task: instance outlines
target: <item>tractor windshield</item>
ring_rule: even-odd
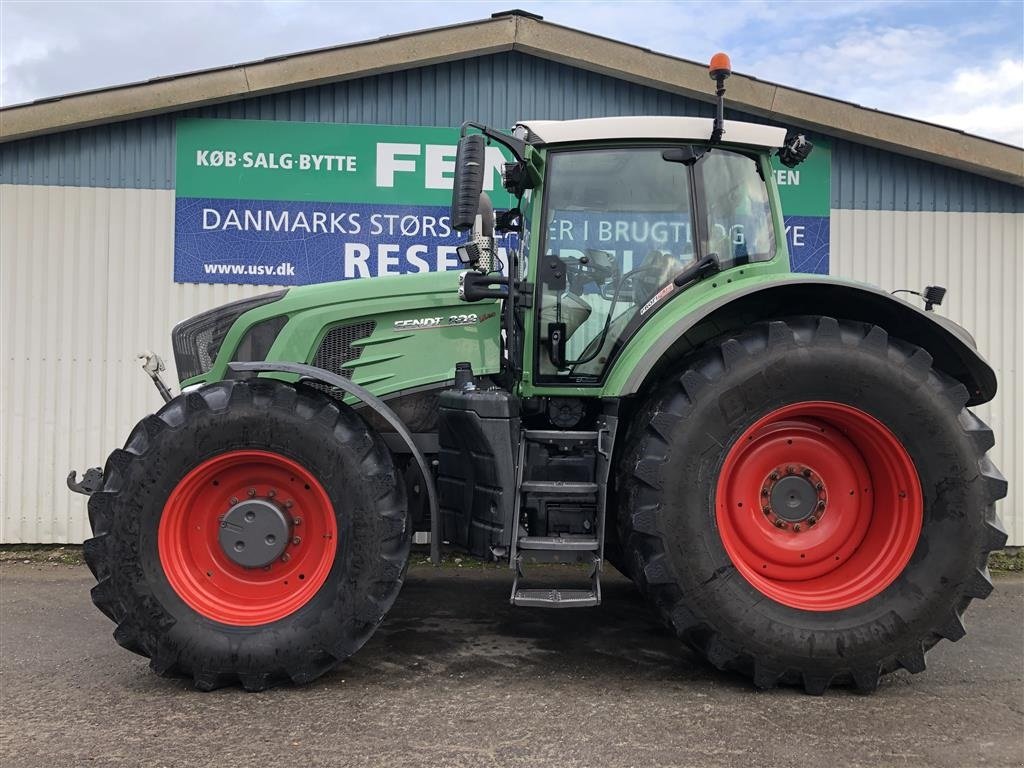
[[[723,270],[738,264],[771,259],[776,249],[767,189],[753,157],[716,148],[706,152],[695,163],[667,160],[669,146],[552,152],[548,162],[541,241],[538,375],[542,378],[582,383],[600,378],[620,340],[635,327],[669,289],[675,276],[701,256],[716,253]],[[564,338],[564,349],[559,351],[559,338]]]

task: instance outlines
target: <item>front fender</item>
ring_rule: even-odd
[[[796,315],[821,315],[876,324],[892,335],[923,348],[932,355],[936,367],[964,384],[969,392],[971,406],[986,402],[994,397],[997,386],[995,372],[977,351],[971,334],[951,320],[923,310],[874,286],[815,275],[784,275],[737,281],[733,290],[696,305],[687,301],[685,292],[661,309],[629,342],[617,361],[605,387],[606,394],[628,395],[641,391],[657,377],[658,372],[708,339],[758,321]]]

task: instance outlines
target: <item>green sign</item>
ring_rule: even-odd
[[[828,217],[830,213],[831,189],[830,169],[831,163],[831,148],[817,140],[808,159],[793,169],[784,167],[773,155],[772,164],[784,211],[786,216],[821,216]]]
[[[177,122],[177,197],[400,204],[446,206],[450,204],[458,129],[438,127],[332,124],[238,120],[183,119]],[[509,204],[500,181],[501,166],[510,159],[497,144],[487,148],[486,158],[490,171],[485,177],[485,187],[500,208]]]

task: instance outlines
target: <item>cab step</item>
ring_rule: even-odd
[[[577,495],[592,495],[598,493],[599,487],[598,483],[541,480],[533,480],[529,481],[523,481],[520,485],[521,492]]]
[[[518,538],[518,548],[522,550],[568,551],[598,551],[601,545],[596,537],[547,537],[526,536]]]
[[[522,588],[515,591],[512,600],[513,605],[519,607],[575,608],[596,606],[600,604],[600,596],[591,590],[583,589],[566,589]]]
[[[575,442],[583,444],[596,442],[599,437],[599,432],[590,430],[523,430],[523,439],[536,442],[559,443]]]

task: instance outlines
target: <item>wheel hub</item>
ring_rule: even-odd
[[[234,505],[221,519],[218,540],[225,555],[233,562],[246,568],[260,568],[268,565],[282,556],[289,541],[290,529],[288,519],[278,505],[266,499],[249,499]]]
[[[816,524],[826,510],[826,494],[824,485],[820,477],[808,466],[801,464],[788,464],[774,468],[762,483],[761,495],[764,513],[777,528],[790,528],[797,533]]]
[[[794,523],[803,521],[810,517],[817,507],[817,494],[810,482],[801,476],[792,475],[781,479],[772,487],[770,494],[770,505],[776,516],[786,521]]]

